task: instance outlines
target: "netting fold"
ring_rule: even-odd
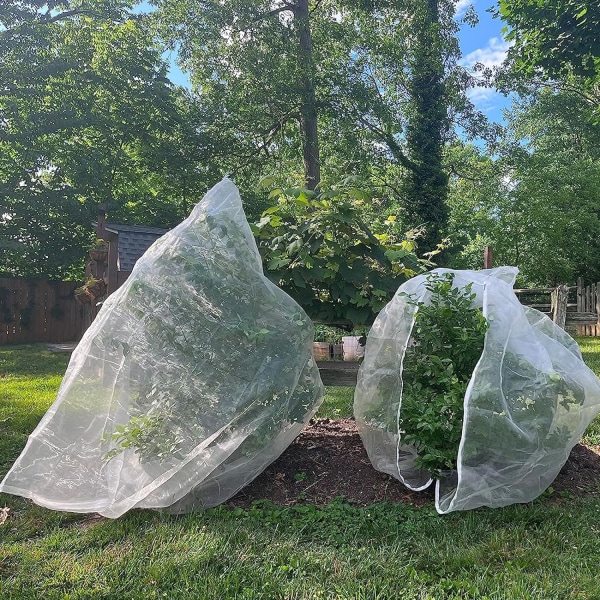
[[[95,512],[114,518],[135,507],[185,512],[222,503],[251,481],[291,443],[321,404],[324,391],[312,354],[313,324],[298,304],[264,276],[260,256],[243,211],[240,196],[234,184],[226,179],[211,189],[186,220],[153,244],[137,263],[126,283],[107,299],[74,352],[55,401],[28,440],[26,447],[1,484],[0,491],[24,496],[48,508],[78,512]]]
[[[480,308],[489,323],[483,351],[468,385],[464,400],[464,416],[456,469],[442,474],[436,482],[436,509],[442,513],[485,506],[496,507],[532,501],[551,484],[589,424],[600,410],[600,381],[584,363],[576,342],[542,313],[520,304],[512,288],[518,270],[512,266],[480,271],[455,271],[437,268],[433,273],[454,273],[453,286],[463,288],[470,283],[475,294],[474,304]],[[361,437],[374,467],[397,478],[412,490],[422,490],[433,483],[428,473],[415,467],[416,449],[402,441],[402,363],[411,338],[416,308],[409,298],[427,302],[426,274],[412,279],[401,286],[391,302],[380,312],[367,339],[364,363],[360,367],[354,403],[355,415]]]

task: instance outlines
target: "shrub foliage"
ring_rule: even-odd
[[[480,309],[472,305],[475,297],[470,284],[461,289],[453,287],[453,273],[440,275],[429,275],[426,286],[428,293],[422,301],[410,300],[416,308],[415,321],[410,342],[403,362],[403,390],[400,429],[403,443],[414,445],[419,453],[415,465],[426,470],[436,479],[441,471],[455,468],[462,429],[464,396],[473,371],[482,353],[488,324]]]

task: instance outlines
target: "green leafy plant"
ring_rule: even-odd
[[[306,348],[307,358],[313,334],[312,322],[295,304],[282,302],[282,296],[260,286],[259,263],[250,233],[226,212],[217,217],[209,213],[200,215],[194,226],[193,237],[185,239],[184,250],[160,255],[153,265],[153,278],[141,277],[133,280],[127,292],[127,308],[133,318],[145,324],[132,340],[120,330],[108,332],[104,341],[114,354],[126,356],[130,366],[128,422],[120,423],[105,436],[106,459],[110,460],[124,452],[134,452],[141,463],[164,462],[181,459],[195,448],[199,442],[215,433],[211,448],[237,436],[242,440],[228,459],[231,463],[259,453],[284,431],[303,421],[317,400],[321,388],[314,380],[316,369],[312,360],[308,361],[295,382],[292,373],[302,365],[297,354]],[[249,358],[262,356],[261,363]]]
[[[315,336],[314,341],[319,342],[325,342],[331,344],[340,344],[342,341],[342,337],[347,334],[344,330],[336,327],[330,327],[325,325],[317,324],[315,327]]]
[[[441,471],[455,469],[462,431],[464,395],[473,371],[482,353],[488,324],[480,309],[472,305],[475,297],[470,285],[460,288],[453,287],[454,274],[447,273],[442,275],[430,275],[427,279],[426,288],[429,293],[421,302],[409,296],[409,302],[416,307],[415,320],[411,338],[403,363],[403,387],[400,428],[402,442],[414,446],[417,450],[416,466],[425,469],[435,478],[439,477]]]
[[[489,324],[478,307],[474,305],[475,296],[471,286],[453,287],[454,274],[428,276],[426,286],[428,294],[420,301],[408,296],[409,303],[416,307],[414,326],[403,363],[403,384],[399,428],[402,443],[414,446],[417,451],[415,466],[424,469],[434,478],[439,478],[442,472],[456,469],[458,451],[462,435],[465,395],[474,370],[482,354]],[[557,411],[569,411],[584,404],[584,391],[576,382],[566,379],[557,373],[540,371],[529,360],[502,346],[487,348],[488,361],[497,361],[508,384],[501,389],[490,385],[479,385],[475,396],[471,396],[471,403],[478,409],[470,413],[469,443],[465,445],[463,464],[475,465],[500,461],[504,464],[521,461],[524,448],[529,448],[533,439],[537,448],[549,452],[564,449],[572,434],[568,427],[555,425]]]
[[[563,377],[558,373],[541,371],[522,356],[498,348],[492,351],[491,360],[501,362],[503,376],[512,382],[502,389],[503,404],[498,403],[499,391],[490,387],[481,389],[472,400],[479,410],[471,412],[470,419],[469,444],[464,447],[463,464],[479,464],[498,461],[500,452],[503,463],[520,462],[523,457],[524,448],[533,444],[538,451],[551,452],[564,452],[574,432],[557,418],[561,413],[575,411],[585,403],[585,393],[581,385],[569,377]],[[490,439],[496,440],[494,444],[490,444]]]
[[[278,200],[276,204],[266,210],[253,229],[265,266],[267,275],[298,302],[314,321],[351,327],[355,325],[369,324],[397,290],[399,285],[411,277],[424,271],[431,262],[417,257],[414,231],[397,240],[391,235],[373,233],[360,217],[360,205],[369,199],[369,195],[348,181],[318,193],[304,188],[275,189],[271,191],[270,198]]]
[[[107,288],[105,280],[101,278],[97,278],[92,275],[90,275],[83,285],[74,290],[74,295],[77,301],[83,304],[91,304],[98,298],[105,294]]]
[[[106,241],[102,238],[97,238],[90,244],[89,249],[90,250],[100,249],[101,250],[108,249],[108,242]]]
[[[183,440],[178,438],[177,429],[172,427],[170,422],[166,417],[163,410],[161,413],[153,415],[134,416],[126,424],[117,426],[112,434],[104,439],[105,442],[109,440],[116,443],[116,447],[106,454],[106,459],[110,459],[119,454],[128,448],[133,448],[142,457],[151,456],[156,459],[162,460],[165,456],[177,455]]]

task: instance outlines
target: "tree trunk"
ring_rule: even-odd
[[[300,50],[299,55],[301,79],[301,120],[305,184],[308,189],[314,190],[320,182],[320,164],[318,134],[317,113],[314,80],[314,65],[312,49],[312,41],[309,16],[309,7],[308,0],[297,0],[294,12],[298,28]]]
[[[419,242],[420,249],[425,252],[434,250],[443,236],[448,216],[448,211],[446,201],[448,193],[448,177],[443,168],[443,155],[444,135],[448,126],[447,103],[445,96],[443,53],[438,28],[440,22],[438,0],[425,0],[420,25],[416,32],[414,56],[411,67],[412,71],[409,87],[413,111],[407,127],[407,144],[410,158],[414,166],[409,175],[407,194],[407,212],[411,226],[426,225],[426,234]]]

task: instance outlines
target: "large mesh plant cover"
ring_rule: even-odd
[[[235,185],[226,179],[211,189],[186,220],[153,244],[138,262],[126,283],[106,300],[98,315],[74,351],[57,398],[27,442],[26,447],[2,483],[0,491],[24,496],[48,508],[78,512],[97,512],[108,517],[117,517],[133,507],[166,508],[175,513],[220,504],[250,482],[291,443],[320,405],[324,390],[312,355],[313,325],[300,306],[263,275],[261,260]]]
[[[512,289],[518,270],[512,266],[480,271],[455,271],[436,269],[433,274],[454,273],[453,286],[464,289],[470,283],[475,297],[473,304],[480,307],[489,324],[482,353],[469,382],[464,399],[464,415],[456,468],[441,473],[436,482],[435,499],[437,511],[443,513],[485,506],[496,507],[532,501],[551,484],[589,424],[600,410],[600,381],[584,363],[576,342],[542,313],[520,304]],[[367,339],[365,357],[359,372],[354,403],[355,415],[361,437],[374,467],[397,478],[412,490],[423,490],[433,483],[428,471],[415,467],[416,446],[403,443],[402,417],[403,363],[413,328],[416,309],[414,300],[428,303],[427,276],[421,275],[406,282],[378,316]]]

